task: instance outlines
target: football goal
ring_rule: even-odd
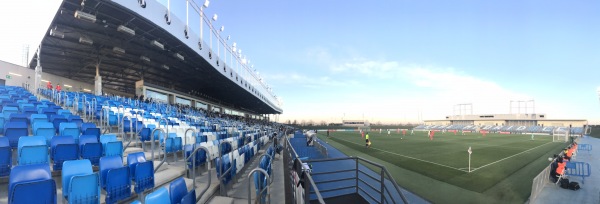
[[[555,128],[552,132],[553,142],[568,142],[569,140],[568,141],[570,134],[570,129],[568,128],[558,127],[560,128]]]

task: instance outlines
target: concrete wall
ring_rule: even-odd
[[[572,125],[572,127],[583,127],[583,125],[587,125],[587,121],[575,120],[550,120],[546,121],[538,121],[538,125],[549,126],[562,126],[567,127],[570,125]]]
[[[29,84],[29,91],[33,93],[35,89],[34,87],[35,73],[34,69],[30,69],[19,65],[17,65],[3,61],[0,61],[0,78],[6,80],[6,86],[21,86]],[[93,83],[88,83],[75,80],[43,72],[42,75],[42,80],[50,81],[54,87],[58,84],[60,84],[63,90],[82,92],[87,92],[91,93],[94,89]],[[103,88],[104,93],[113,94],[124,96],[133,96],[130,94],[118,91],[111,89]],[[41,82],[42,88],[46,88],[46,81]],[[7,80],[7,75],[11,77]],[[43,61],[42,66],[43,68]]]

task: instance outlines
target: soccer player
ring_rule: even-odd
[[[390,135],[390,133],[391,133],[389,129],[388,130],[388,135]]]
[[[433,137],[435,133],[435,131],[430,131],[430,135],[429,136],[431,142],[433,139]]]
[[[368,131],[365,136],[366,140],[366,148],[369,148],[370,147],[370,143]]]
[[[411,135],[414,135],[414,129],[411,129]]]
[[[402,131],[402,135],[405,136],[406,132],[406,129],[403,129]],[[411,134],[412,134],[412,133],[411,132]]]
[[[534,139],[534,134],[532,132],[531,137],[532,142]]]
[[[364,132],[361,130],[361,137],[364,138],[365,136]]]

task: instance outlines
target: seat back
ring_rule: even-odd
[[[129,166],[130,170],[130,174],[132,178],[132,180],[135,175],[135,168],[137,163],[146,162],[146,160],[144,152],[134,152],[136,153],[132,153],[128,154],[127,159],[127,166]]]
[[[92,173],[90,174],[84,174],[76,175],[72,176],[69,183],[68,194],[68,199],[69,203],[81,203],[100,204],[100,197],[99,177],[97,173]],[[65,192],[63,189],[63,194]]]
[[[145,203],[148,204],[171,204],[171,202],[169,198],[169,193],[165,187],[158,189],[151,193],[145,196]]]
[[[79,128],[76,123],[66,122],[62,122],[64,123],[60,123],[60,135],[65,136],[72,136],[76,141],[78,140],[80,135],[81,135],[80,132]]]
[[[193,189],[189,192],[182,198],[180,203],[183,204],[196,204],[196,196],[195,189]]]
[[[103,148],[106,148],[106,144],[110,142],[116,142],[118,141],[116,135],[112,134],[104,134],[106,135],[102,135],[101,134],[100,139],[101,144],[102,142]]]
[[[47,164],[35,164],[33,165],[18,165],[13,168],[9,178],[8,203],[56,203],[56,186],[54,181],[51,176],[50,169]]]
[[[82,131],[82,134],[85,135],[94,135],[97,139],[95,140],[99,140],[101,133],[101,132],[100,128],[92,127],[94,128],[90,127],[88,128],[84,131]]]
[[[117,156],[106,156],[101,158],[100,157],[99,166],[100,170],[100,174],[101,185],[104,189],[106,183],[108,170],[119,168],[123,167],[123,162],[121,157]]]
[[[80,150],[80,154],[81,158],[90,160],[91,163],[96,166],[99,165],[99,160],[103,153],[102,144],[97,141],[94,135],[82,135],[80,138],[79,144]]]
[[[104,156],[114,156],[116,155],[122,157],[123,155],[123,143],[120,141],[116,141],[114,142],[110,142],[105,144],[104,149]]]
[[[33,127],[33,134],[37,136],[43,136],[45,137],[48,144],[49,144],[49,141],[51,141],[52,137],[56,135],[56,133],[53,124],[49,122],[39,121],[35,123],[34,123],[32,127]]]
[[[122,167],[110,169],[108,170],[106,175],[107,179],[106,180],[105,189],[107,194],[106,199],[106,203],[115,203],[118,201],[129,198],[131,195],[131,181],[129,172],[129,168],[126,166],[122,166]]]
[[[55,136],[51,142],[51,157],[53,161],[53,171],[62,170],[63,162],[69,160],[77,160],[79,157],[78,145],[77,145],[72,137],[68,136]]]
[[[187,187],[185,181],[182,177],[180,177],[170,183],[169,187],[169,191],[171,203],[180,203],[182,198],[188,193],[187,191]]]
[[[12,150],[9,144],[8,138],[6,137],[0,137],[0,177],[8,176],[10,173],[12,166]]]
[[[25,136],[29,135],[28,134],[27,124],[24,122],[6,122],[4,126],[4,136],[8,137],[10,146],[13,148],[16,148],[20,137]]]
[[[62,176],[63,196],[68,197],[68,192],[71,192],[70,188],[71,186],[70,182],[74,176],[81,175],[86,175],[93,174],[92,166],[90,160],[84,159],[83,160],[79,160],[65,161],[63,164]],[[67,192],[66,194],[64,193]]]
[[[141,193],[148,189],[150,189],[154,188],[154,169],[153,162],[151,161],[145,161],[147,162],[143,162],[135,164],[135,172],[134,177],[135,185],[134,189],[137,194]],[[168,200],[168,195],[167,198]]]
[[[44,137],[40,136],[31,136],[29,137],[22,137],[19,139],[18,150],[18,162],[20,165],[37,164],[48,164],[49,162],[48,153],[48,149],[46,145],[46,141]]]

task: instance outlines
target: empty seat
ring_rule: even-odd
[[[197,203],[195,189],[193,189],[185,195],[181,200],[181,204],[195,204]]]
[[[78,149],[78,145],[72,137],[68,136],[54,136],[51,141],[51,152],[50,156],[53,161],[53,171],[62,170],[63,162],[69,160],[77,160],[79,157]]]
[[[60,124],[63,123],[67,123],[68,121],[65,116],[61,115],[49,115],[50,119],[52,122],[54,127],[57,134],[60,134]]]
[[[63,197],[71,203],[100,203],[100,194],[99,179],[98,174],[93,172],[91,162],[86,159],[82,160],[78,160],[66,161],[63,163],[62,178],[62,185]]]
[[[100,128],[97,128],[95,124],[91,123],[82,123],[81,126],[81,131],[83,135],[94,135],[98,138],[96,139],[99,140],[101,133],[101,132]]]
[[[81,136],[79,128],[76,123],[64,122],[60,124],[60,135],[63,136],[71,136],[76,140],[74,141],[78,141],[80,134]]]
[[[59,109],[57,112],[58,115],[62,115],[67,116],[72,115],[72,114],[69,110]]]
[[[160,188],[149,194],[145,196],[145,203],[148,204],[171,204],[170,198],[169,197],[169,193],[166,188],[167,187],[162,187],[164,188]]]
[[[106,197],[105,202],[108,204],[112,203],[116,203],[117,201],[125,199],[131,197],[131,180],[129,168],[128,166],[123,166],[122,157],[118,156],[110,156],[106,157],[102,157],[100,160],[100,175],[102,188],[106,191]]]
[[[104,152],[104,156],[112,156],[116,155],[121,156],[123,155],[123,146],[122,142],[117,140],[116,135],[108,134],[110,135],[101,135],[100,138],[100,142],[102,143]]]
[[[134,189],[137,194],[144,192],[146,190],[154,188],[154,169],[153,162],[151,161],[145,161],[147,162],[143,162],[134,164],[135,168],[135,173],[133,179],[135,183]]]
[[[49,162],[48,148],[47,147],[45,138],[41,136],[30,136],[28,137],[23,137],[19,138],[18,147],[18,161],[19,165],[40,164],[48,164]]]
[[[48,118],[47,115],[43,114],[31,114],[30,119],[30,124],[34,125],[37,122],[48,122]]]
[[[8,137],[10,146],[13,148],[16,148],[18,144],[19,138],[23,136],[27,136],[28,134],[27,124],[24,122],[6,122],[4,126],[4,136]]]
[[[229,172],[227,172],[231,167],[231,162],[229,153],[219,158],[217,158],[216,162],[217,168],[216,166],[217,176],[220,177],[226,172],[228,173],[223,176],[222,182],[226,184],[231,180],[231,171]]]
[[[130,171],[130,175],[132,179],[135,175],[135,164],[143,162],[146,162],[146,158],[144,152],[134,152],[136,153],[132,153],[128,154],[127,159],[127,166],[129,167]]]
[[[49,122],[39,121],[33,124],[33,135],[40,136],[42,136],[46,138],[47,144],[50,144],[50,142],[53,136],[57,135],[56,134],[53,124]]]
[[[2,109],[2,113],[4,114],[4,117],[6,121],[9,121],[10,118],[9,118],[11,114],[15,113],[19,113],[18,107],[10,106],[8,105],[10,104],[5,104]]]
[[[52,179],[49,166],[46,164],[36,164],[32,165],[18,165],[13,168],[9,178],[8,203],[52,203],[56,204],[56,185],[54,180]]]
[[[182,199],[187,193],[188,195],[187,188],[185,181],[182,177],[180,177],[170,183],[169,186],[170,201],[174,204],[181,203]]]
[[[80,156],[81,158],[90,160],[91,163],[96,166],[99,164],[99,160],[102,156],[103,153],[102,144],[98,142],[97,138],[93,135],[82,135],[79,139]]]
[[[8,138],[6,137],[0,137],[0,177],[8,176],[10,173],[12,166],[12,149],[9,144]]]
[[[30,121],[28,119],[26,114],[12,113],[9,117],[9,122],[26,122],[24,123],[29,124]]]

